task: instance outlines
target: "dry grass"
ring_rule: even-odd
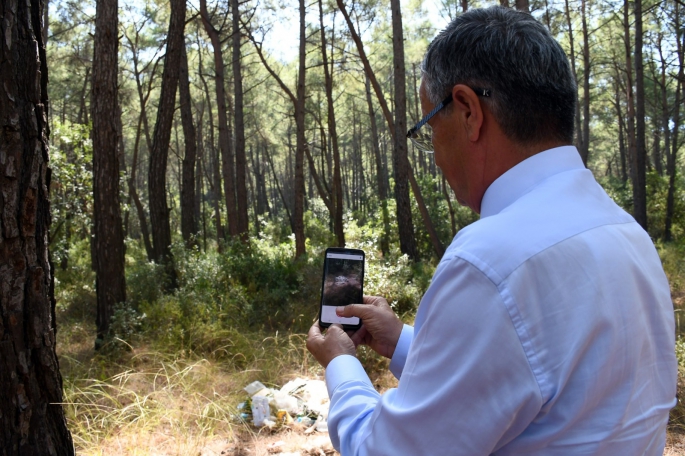
[[[72,433],[78,454],[95,455],[185,455],[220,454],[236,442],[260,440],[254,429],[235,420],[237,404],[246,399],[242,387],[256,379],[268,384],[281,384],[297,376],[317,377],[322,371],[304,350],[304,335],[262,337],[227,333],[213,342],[213,350],[203,355],[186,350],[170,353],[148,346],[116,350],[106,355],[95,353],[92,348],[94,332],[73,324],[60,333],[59,353],[65,393],[64,401],[69,427]]]
[[[58,349],[65,390],[65,408],[78,455],[269,455],[270,446],[282,441],[281,448],[284,452],[298,452],[303,455],[309,454],[305,449],[314,446],[323,451],[320,435],[303,435],[300,429],[283,428],[274,433],[265,429],[257,430],[236,420],[236,406],[246,398],[241,388],[255,379],[272,386],[281,385],[295,377],[320,378],[323,372],[304,348],[304,334],[269,336],[247,335],[229,331],[207,334],[193,344],[195,351],[176,347],[128,346],[105,355],[93,352],[94,331],[79,323],[67,322],[58,333]],[[387,369],[388,361],[362,350],[360,357],[377,389],[381,392],[398,384]],[[685,435],[677,421],[670,429],[664,456],[685,456]]]

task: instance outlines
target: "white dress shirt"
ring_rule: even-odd
[[[669,409],[675,405],[677,368],[674,350],[674,319],[669,287],[657,253],[647,233],[605,194],[572,146],[551,149],[528,158],[498,178],[483,195],[481,219],[458,232],[438,266],[417,311],[414,328],[404,328],[390,366],[400,385],[379,396],[357,358],[347,355],[335,357],[325,372],[331,402],[329,424],[330,439],[342,455],[564,455],[662,455]]]

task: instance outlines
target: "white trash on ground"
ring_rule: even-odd
[[[320,380],[297,378],[288,382],[279,389],[269,388],[257,380],[243,388],[251,399],[246,403],[240,404],[241,413],[240,418],[247,421],[251,416],[254,426],[259,427],[267,426],[272,427],[278,423],[287,424],[295,423],[307,428],[306,433],[316,432],[328,432],[327,420],[330,403],[326,386],[324,381]]]

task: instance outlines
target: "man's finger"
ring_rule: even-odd
[[[365,337],[367,333],[366,327],[362,325],[362,327],[351,335],[350,337],[354,343],[356,348],[357,347],[364,342]]]
[[[319,323],[318,319],[310,328],[307,339],[308,341],[317,339],[322,338],[323,338],[319,324]]]
[[[344,306],[340,306],[336,308],[336,314],[341,317],[358,317],[363,319],[368,317],[376,309],[373,307],[368,305],[360,304],[351,304]]]

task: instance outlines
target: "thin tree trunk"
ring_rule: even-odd
[[[235,156],[237,212],[237,233],[245,243],[248,239],[248,203],[246,183],[246,164],[244,110],[242,76],[240,17],[238,0],[231,0],[233,32],[232,37],[232,61],[235,107],[234,117],[235,121]]]
[[[169,215],[166,196],[166,177],[168,153],[176,99],[176,91],[178,83],[184,40],[185,11],[186,5],[185,0],[171,0],[171,12],[162,80],[162,84],[150,158],[148,181],[150,204],[150,214],[155,261],[166,265],[167,274],[169,281],[168,286],[173,289],[177,286],[171,251],[171,233]]]
[[[299,40],[299,63],[296,93],[295,115],[296,125],[296,143],[294,191],[295,196],[293,220],[293,225],[295,236],[296,251],[295,255],[296,259],[306,253],[305,245],[304,222],[303,218],[304,214],[304,158],[306,145],[305,132],[305,86],[306,64],[306,41],[305,0],[299,0],[300,27]]]
[[[250,33],[250,39],[254,44],[258,55],[264,66],[293,104],[295,113],[296,133],[295,163],[293,195],[294,203],[293,212],[290,218],[293,231],[295,235],[295,244],[296,248],[295,257],[297,258],[306,253],[303,216],[304,212],[304,160],[306,143],[305,132],[305,105],[306,39],[305,5],[304,0],[299,0],[299,7],[300,24],[299,33],[300,40],[299,47],[299,60],[296,90],[295,94],[288,88],[278,74],[273,70],[264,57],[261,46]],[[275,176],[275,169],[271,161],[272,168]],[[290,133],[287,139],[290,143]],[[289,152],[293,149],[289,146]]]
[[[117,85],[118,63],[118,26],[117,11],[118,5],[116,0],[100,0],[96,7],[96,26],[94,44],[94,55],[99,57],[93,60],[91,105],[93,126],[93,171],[94,263],[96,275],[97,303],[97,331],[96,348],[100,347],[108,332],[115,304],[126,301],[126,291],[124,269],[124,240],[119,198],[119,163],[117,151],[117,141],[118,137],[117,118],[118,89]]]
[[[583,92],[582,105],[583,111],[582,132],[578,132],[582,137],[580,144],[580,151],[584,164],[587,166],[589,155],[590,116],[590,76],[591,68],[588,31],[586,13],[587,0],[581,0],[581,12],[583,40]]]
[[[185,147],[185,153],[182,165],[181,206],[181,226],[182,236],[187,246],[191,247],[195,242],[192,237],[197,234],[198,229],[195,214],[195,164],[197,153],[197,141],[191,107],[192,103],[191,99],[187,55],[185,47],[183,45],[179,78],[179,95]]]
[[[659,84],[661,92],[661,106],[662,110],[661,115],[661,130],[663,131],[664,139],[664,152],[667,162],[669,157],[671,136],[670,131],[670,111],[668,103],[668,94],[666,78],[667,66],[663,53],[662,46],[663,35],[659,33],[658,42],[658,51],[660,56],[661,66],[661,71]],[[661,157],[655,157],[659,159],[659,168],[661,168]],[[658,169],[660,175],[663,175],[663,169]]]
[[[445,199],[447,203],[449,212],[452,231],[452,236],[454,237],[457,231],[455,217],[455,213],[453,205],[451,201],[447,187],[446,181],[444,175],[442,175],[442,188]]]
[[[4,100],[0,105],[0,118],[2,122],[2,160],[0,164],[0,212],[2,223],[0,233],[0,365],[0,452],[9,455],[74,455],[74,449],[63,411],[62,379],[55,350],[55,309],[53,268],[49,260],[48,243],[50,219],[49,193],[51,172],[48,167],[49,127],[47,122],[48,78],[46,57],[41,25],[43,2],[33,0],[24,2],[2,2],[3,39],[0,45],[0,78],[2,82]]]
[[[270,155],[268,151],[268,148],[265,144],[264,151],[268,162],[271,168],[277,190],[280,196],[286,212],[291,228],[294,232],[293,224],[293,220],[289,209],[287,203],[287,201],[281,188],[274,164]]]
[[[625,123],[621,106],[620,93],[621,89],[620,84],[620,76],[618,68],[616,66],[616,77],[615,81],[616,86],[615,95],[615,105],[618,124],[620,162],[621,174],[621,179],[624,183],[628,181],[628,176],[626,160],[627,153],[626,149],[625,132]]]
[[[128,204],[130,205],[131,199],[135,206],[139,222],[148,261],[153,261],[153,249],[151,244],[145,212],[136,188],[136,176],[139,159],[139,154],[140,140],[142,125],[143,112],[141,111],[139,117],[134,146],[134,150],[130,176],[129,176],[127,184],[128,184],[129,198]]]
[[[213,50],[215,71],[215,92],[217,105],[219,137],[219,146],[222,158],[224,181],[224,190],[226,201],[228,231],[230,236],[238,235],[238,213],[236,205],[235,184],[234,178],[235,172],[234,159],[228,123],[225,88],[224,65],[219,33],[211,23],[207,10],[206,0],[200,0],[200,9],[202,21],[207,34],[210,38]],[[216,189],[217,195],[221,191]]]
[[[90,67],[86,67],[86,71],[84,79],[81,93],[80,98],[79,111],[77,117],[77,123],[82,124],[88,124],[88,117],[86,104],[87,92],[87,85],[90,78]]]
[[[417,259],[416,245],[413,230],[413,224],[409,199],[409,177],[408,173],[409,167],[405,136],[400,127],[397,128],[384,96],[366,55],[361,39],[354,26],[342,0],[337,0],[337,4],[345,19],[349,30],[356,45],[367,76],[372,84],[390,131],[393,138],[393,161],[395,177],[395,196],[397,208],[398,230],[399,234],[401,251],[413,259]],[[396,73],[401,61],[401,67],[404,68],[403,41],[401,30],[401,12],[399,8],[399,1],[394,1],[391,5],[393,22],[393,38],[394,68]],[[396,90],[395,97],[402,99],[405,107],[404,116],[404,124],[406,128],[406,89],[402,88],[399,98]],[[403,141],[396,139],[396,136],[402,136],[405,145],[403,149],[405,155],[401,158],[398,149]],[[403,70],[401,77],[403,88],[405,79]],[[395,86],[401,85],[395,79]],[[399,36],[395,33],[397,29]]]
[[[204,200],[203,189],[202,160],[204,159],[203,132],[204,104],[204,99],[201,104],[201,109],[197,109],[198,114],[197,119],[197,130],[196,134],[197,154],[195,166],[195,190],[194,195],[195,197],[194,206],[196,225],[198,225],[200,220],[203,218],[203,198]],[[203,222],[203,237],[207,237],[206,236]]]
[[[333,96],[333,85],[332,76],[328,61],[327,50],[326,33],[323,20],[323,13],[322,0],[318,0],[319,12],[321,44],[321,50],[323,63],[327,104],[327,113],[329,134],[332,147],[334,167],[333,168],[333,180],[332,205],[334,210],[331,214],[333,217],[333,226],[337,241],[338,247],[345,247],[345,240],[343,222],[343,207],[342,184],[340,165],[340,156],[337,130]]]
[[[681,118],[681,108],[683,84],[685,76],[685,64],[684,60],[685,44],[685,34],[681,31],[680,15],[680,6],[677,2],[675,5],[675,24],[678,60],[679,64],[678,76],[675,97],[673,121],[674,125],[672,140],[672,152],[668,154],[667,169],[669,176],[669,186],[668,190],[664,236],[664,240],[668,241],[672,241],[672,226],[674,214],[674,207],[675,191],[677,171],[677,154],[679,146],[678,141]]]
[[[625,0],[623,9],[624,17],[624,39],[626,66],[626,82],[625,87],[627,103],[627,130],[626,128],[628,158],[630,173],[630,177],[633,187],[636,187],[637,177],[637,170],[635,161],[636,153],[635,118],[635,107],[633,89],[632,64],[629,13],[629,1]],[[633,195],[636,189],[633,188]]]
[[[635,32],[635,67],[636,71],[635,75],[636,95],[636,152],[634,159],[635,175],[636,179],[633,184],[634,218],[646,231],[648,227],[647,219],[646,190],[646,151],[645,128],[645,103],[643,47],[642,6],[642,0],[634,0]]]
[[[387,205],[387,201],[388,195],[380,149],[379,144],[379,138],[377,124],[372,102],[370,87],[370,81],[367,75],[365,79],[366,93],[366,98],[369,114],[372,148],[376,163],[376,174],[379,200],[381,204],[383,224],[383,232],[380,241],[381,252],[385,257],[389,252],[389,235],[390,231],[389,220],[389,215]]]
[[[575,81],[578,83],[574,45],[573,28],[571,18],[571,13],[569,4],[569,0],[565,0],[565,9],[567,24],[570,49],[569,55],[571,64],[572,73]],[[575,120],[576,146],[579,152],[583,150],[583,138],[581,126],[580,103],[577,97],[576,101]]]
[[[200,59],[199,75],[204,87],[205,96],[208,108],[208,115],[210,131],[209,139],[210,145],[209,149],[210,157],[210,162],[212,174],[212,179],[207,178],[210,183],[210,189],[212,194],[212,198],[217,239],[217,247],[220,253],[222,252],[222,243],[225,238],[221,219],[220,208],[221,194],[222,196],[221,185],[221,175],[219,165],[219,159],[217,151],[215,147],[214,134],[214,119],[212,109],[211,99],[207,82],[202,73],[202,65]]]

